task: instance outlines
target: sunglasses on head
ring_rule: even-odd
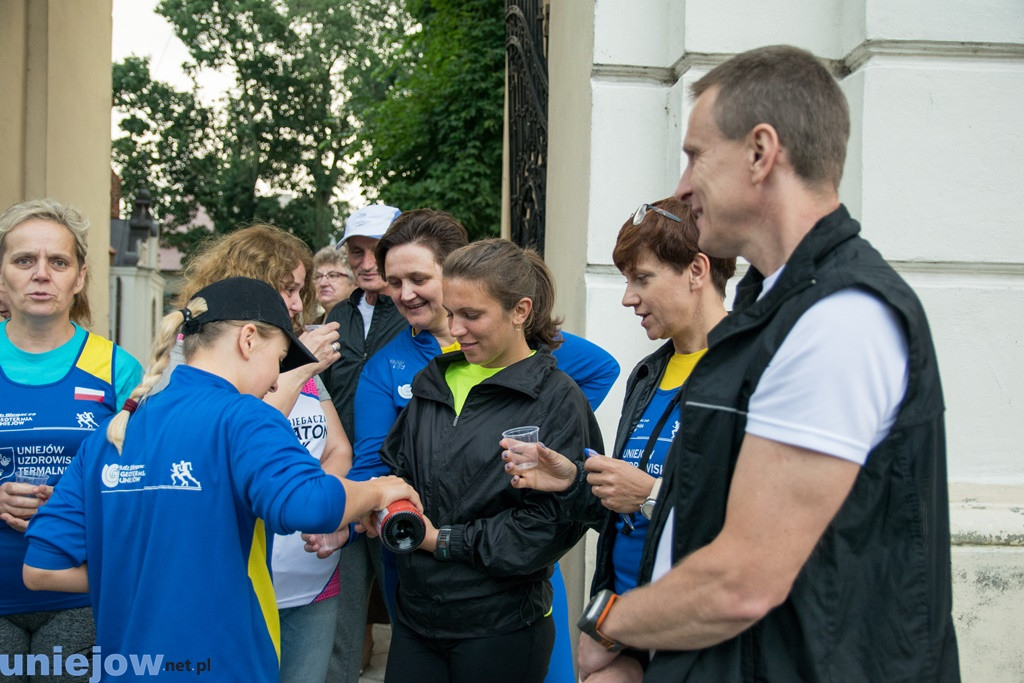
[[[662,216],[677,223],[681,223],[681,219],[678,217],[658,207],[646,203],[640,205],[634,213],[632,219],[633,225],[640,225],[643,221],[648,211],[653,211]]]

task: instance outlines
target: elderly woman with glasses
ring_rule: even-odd
[[[339,249],[331,244],[315,253],[313,260],[313,282],[317,300],[324,312],[320,322],[325,321],[328,313],[339,302],[347,298],[355,288],[355,281],[346,260],[346,255],[344,247]]]
[[[629,377],[613,450],[605,457],[588,457],[581,472],[574,461],[540,447],[539,467],[520,471],[510,451],[503,454],[514,487],[566,492],[572,486],[578,493],[580,517],[602,529],[592,590],[612,589],[617,595],[636,587],[645,535],[658,496],[665,459],[678,428],[678,399],[681,387],[706,350],[708,333],[727,315],[724,306],[726,281],[735,273],[735,259],[711,258],[698,249],[698,230],[689,205],[673,198],[643,205],[621,227],[613,253],[614,262],[627,281],[621,305],[634,309],[648,338],[668,341],[636,366]],[[637,661],[619,657],[615,666],[638,666]]]

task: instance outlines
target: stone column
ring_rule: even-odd
[[[78,207],[91,222],[88,266],[92,283],[89,295],[93,316],[93,330],[106,334],[108,318],[110,151],[112,0],[0,0],[0,93],[0,209],[30,198],[51,197]]]

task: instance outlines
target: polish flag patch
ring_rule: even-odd
[[[74,392],[74,400],[86,400],[90,401],[103,402],[105,397],[105,392],[102,390],[80,387],[76,386]]]

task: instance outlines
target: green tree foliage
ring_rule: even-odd
[[[326,0],[235,0],[164,0],[157,6],[190,51],[193,88],[186,93],[152,80],[145,60],[133,57],[114,65],[114,108],[125,117],[120,126],[126,134],[114,141],[114,160],[123,177],[124,196],[131,197],[139,186],[147,186],[154,195],[157,211],[179,225],[189,224],[201,205],[219,233],[252,221],[269,221],[289,229],[317,248],[327,243],[347,206],[338,193],[350,173],[343,157],[355,138],[345,77],[348,64],[357,72],[369,61],[381,32],[360,30],[360,25],[395,27],[395,10],[390,2],[339,3]],[[207,107],[200,102],[195,77],[203,69],[224,69],[236,77],[227,101]],[[188,250],[206,231],[199,229],[167,236],[167,240]]]
[[[157,8],[191,52],[192,87],[183,92],[152,79],[146,59],[131,57],[113,66],[114,110],[122,116],[122,135],[113,142],[113,157],[128,201],[142,185],[153,194],[155,214],[178,226],[191,224],[202,206],[218,233],[255,221],[267,221],[291,230],[316,249],[335,236],[348,209],[339,191],[357,173],[369,196],[405,208],[428,206],[449,210],[463,220],[473,235],[497,234],[500,206],[504,47],[503,3],[492,0],[362,0],[350,3],[318,0],[161,0]],[[204,104],[199,97],[198,74],[205,69],[227,70],[236,80],[224,102]],[[166,241],[188,252],[208,232],[200,228],[165,235]]]
[[[497,235],[500,227],[505,55],[504,0],[407,0],[405,7],[421,28],[406,35],[390,63],[383,63],[377,71],[381,81],[391,84],[382,102],[372,103],[363,110],[358,134],[359,156],[356,163],[363,186],[400,208],[427,206],[447,210],[464,222],[472,238]]]

